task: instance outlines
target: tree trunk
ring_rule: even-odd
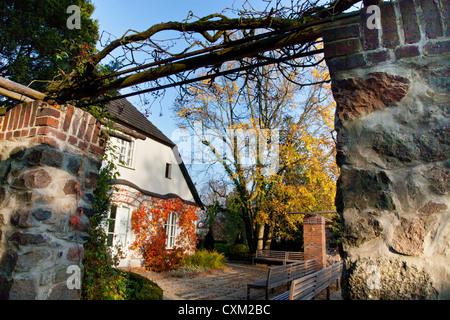
[[[262,250],[264,247],[264,240],[265,224],[261,224],[263,225],[258,225],[257,236],[257,242],[256,249],[258,250]]]
[[[265,236],[264,243],[264,249],[266,250],[270,250],[271,243],[273,234],[273,227],[272,227],[268,225],[266,227],[266,231],[267,231]]]
[[[248,247],[250,253],[255,253],[254,239],[253,234],[253,226],[247,208],[243,208],[242,221],[243,219],[244,224],[247,242]]]

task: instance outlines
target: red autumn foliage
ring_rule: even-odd
[[[179,199],[172,199],[166,200],[158,199],[154,201],[151,207],[141,206],[132,213],[132,229],[136,235],[136,239],[131,248],[132,250],[140,249],[145,262],[145,268],[149,270],[160,272],[177,268],[184,256],[194,251],[197,243],[195,223],[198,220],[197,207],[185,204]],[[167,233],[166,235],[165,225],[169,217],[170,213],[175,213],[177,218],[176,221],[178,231],[175,243],[172,249],[166,249]]]

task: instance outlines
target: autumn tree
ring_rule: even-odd
[[[319,171],[333,160],[329,136],[332,129],[328,127],[332,122],[329,118],[333,113],[333,105],[324,97],[324,93],[329,94],[329,88],[322,87],[328,76],[315,71],[314,75],[307,69],[300,69],[286,77],[281,74],[282,70],[265,67],[261,67],[256,69],[245,78],[233,81],[222,78],[214,82],[206,81],[190,86],[187,93],[179,97],[175,108],[180,120],[180,125],[189,128],[198,138],[205,147],[206,155],[202,156],[221,165],[232,187],[239,210],[240,216],[244,224],[247,242],[251,251],[263,247],[264,240],[271,238],[278,223],[289,219],[288,214],[292,210],[313,209],[318,208],[334,196],[333,192],[327,184],[334,180],[325,173],[311,171]],[[324,201],[319,194],[312,195],[319,180],[328,186],[320,192],[330,192],[329,197]],[[302,87],[291,80],[310,78],[308,82],[316,84]],[[319,58],[301,62],[318,67],[323,61]],[[302,183],[293,183],[295,174],[305,176]],[[329,153],[327,161],[322,161],[326,157],[325,152]],[[297,102],[302,95],[304,103]]]
[[[52,80],[62,79],[66,73],[70,73],[76,66],[78,56],[92,54],[99,36],[97,22],[91,18],[95,6],[88,0],[66,0],[62,1],[38,0],[10,0],[0,2],[0,76],[12,80],[43,92]],[[72,5],[77,5],[80,9],[80,22],[82,29],[69,29],[66,22],[69,16],[66,9]]]

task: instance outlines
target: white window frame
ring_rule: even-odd
[[[171,212],[173,213],[170,213],[164,227],[165,227],[166,235],[166,249],[173,249],[174,246],[176,241],[177,231],[177,216],[175,212]]]
[[[116,205],[112,205],[108,213],[108,219],[106,224],[107,242],[107,246],[112,247],[114,244],[115,231],[117,212],[118,206]]]
[[[115,148],[113,152],[117,154],[118,160],[118,164],[122,166],[130,168],[134,168],[135,150],[135,140],[130,138],[130,140],[123,139],[118,137],[112,136],[112,143]]]
[[[107,246],[115,247],[117,244],[123,248],[125,248],[127,243],[128,233],[130,226],[130,221],[129,221],[132,210],[132,207],[128,205],[113,205],[109,211],[108,215],[107,226]],[[118,218],[118,211],[122,209],[128,211],[126,219],[127,220],[125,229],[126,229],[124,234],[119,233],[120,226],[118,225],[121,221]],[[120,235],[124,235],[126,237],[123,240],[119,238]]]

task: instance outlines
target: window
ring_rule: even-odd
[[[165,225],[166,235],[167,235],[166,242],[166,248],[168,249],[172,249],[175,243],[176,235],[176,218],[177,218],[175,213],[170,213],[167,221]]]
[[[113,205],[111,208],[108,222],[107,237],[107,244],[108,246],[112,246],[113,244],[114,235],[115,225],[116,220],[117,206]]]
[[[126,244],[128,227],[128,223],[130,216],[131,208],[124,206],[119,206],[113,205],[111,208],[108,221],[107,236],[107,246],[114,246],[118,245],[124,248]]]
[[[130,139],[130,140],[123,139],[116,137],[111,137],[113,145],[117,148],[115,148],[114,152],[118,152],[117,153],[119,161],[120,164],[128,167],[132,167],[133,165],[134,151],[134,141]]]
[[[166,178],[171,179],[171,167],[172,165],[168,163],[166,163],[165,176]]]

